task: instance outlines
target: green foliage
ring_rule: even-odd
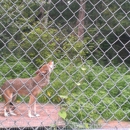
[[[79,1],[71,1],[68,4],[67,1],[62,1],[54,0],[52,4],[45,3],[42,10],[48,10],[50,19],[48,23],[49,27],[46,28],[44,25],[43,19],[39,22],[36,20],[40,14],[40,10],[42,6],[36,1],[30,2],[21,0],[12,2],[5,0],[1,2],[1,7],[0,14],[1,18],[0,30],[4,30],[1,35],[0,48],[0,55],[10,55],[12,51],[12,53],[16,55],[23,56],[37,64],[40,65],[44,59],[54,59],[56,58],[61,59],[67,57],[80,61],[81,59],[84,60],[89,57],[90,60],[96,61],[96,59],[100,59],[99,62],[101,64],[109,64],[109,59],[111,59],[112,64],[117,64],[123,62],[122,59],[129,64],[129,54],[127,50],[129,50],[129,45],[124,48],[121,46],[128,43],[130,37],[126,34],[129,32],[129,19],[125,16],[128,14],[129,6],[128,2],[121,0],[117,2],[108,1],[100,2],[93,0],[91,2],[87,1],[85,7],[86,15],[84,19],[85,28],[87,28],[87,31],[85,31],[84,39],[83,43],[78,41],[77,32],[77,21],[80,5]],[[45,18],[46,11],[42,14]],[[26,52],[23,52],[25,48]]]
[[[34,11],[38,8],[38,4],[33,2],[29,2],[27,7],[27,3],[22,0],[16,1],[9,1],[5,0],[1,2],[1,7],[2,7],[0,11],[0,16],[2,19],[1,18],[0,30],[3,30],[2,35],[0,37],[2,40],[1,42],[0,40],[0,44],[7,43],[8,43],[13,36],[14,43],[16,41],[21,41],[22,35],[21,31],[22,32],[29,32],[32,28],[32,24],[33,26],[35,16],[33,11]],[[32,16],[31,17],[31,18],[28,17]]]
[[[130,79],[130,76],[125,74],[127,72],[127,68],[124,66],[117,67],[115,70],[115,68],[111,66],[106,68],[103,68],[99,66],[93,66],[93,64],[89,61],[86,63],[91,64],[91,67],[88,65],[82,67],[77,66],[78,70],[73,66],[69,65],[65,71],[68,71],[65,73],[62,72],[62,76],[58,77],[58,79],[55,79],[54,83],[55,83],[60,80],[60,87],[62,83],[63,88],[58,91],[59,95],[59,96],[62,100],[65,96],[63,107],[67,113],[67,116],[65,120],[69,121],[78,122],[82,121],[91,124],[95,120],[95,124],[100,118],[108,119],[129,120],[129,114],[127,114],[129,109],[129,100],[128,102],[129,96],[129,92],[128,83],[129,85],[128,76]],[[59,90],[59,87],[55,86],[56,85],[52,83],[55,90]],[[59,69],[57,73],[60,73]],[[69,75],[65,74],[67,73],[71,74]],[[55,72],[57,72],[56,69]],[[63,79],[61,78],[64,77]],[[66,97],[67,94],[67,99]]]
[[[83,43],[78,41],[77,37],[76,37],[72,35],[68,36],[68,37],[66,40],[62,33],[57,30],[58,29],[53,29],[51,28],[47,30],[46,32],[44,28],[40,29],[39,27],[26,34],[27,36],[27,38],[23,38],[24,43],[23,43],[19,45],[11,41],[8,44],[8,50],[9,50],[15,54],[13,55],[17,55],[18,53],[18,56],[22,55],[22,57],[23,57],[30,61],[30,60],[34,62],[37,65],[41,65],[43,61],[43,60],[58,59],[66,58],[67,59],[72,59],[80,61],[82,56],[84,58],[87,52],[87,51],[84,44]]]
[[[31,77],[29,76],[33,74],[35,70],[32,68],[35,68],[33,64],[28,63],[21,59],[22,60],[17,60],[16,57],[10,56],[12,57],[8,57],[6,60],[6,62],[2,60],[0,62],[0,69],[1,67],[0,72],[1,73],[0,80],[0,85],[2,85],[2,83],[7,79],[9,79],[19,77],[25,78],[26,77]],[[6,79],[5,78],[6,76]]]
[[[71,4],[70,4],[68,9],[68,5],[67,1],[63,1],[65,2],[57,0],[53,0],[53,4],[52,2],[50,9],[51,7],[51,11],[49,12],[49,16],[52,18],[49,20],[55,20],[55,24],[57,24],[61,26],[65,25],[66,24],[66,20],[69,20],[69,22],[74,24],[75,22],[76,24],[76,17],[74,16],[78,16],[78,11],[77,11],[79,8],[79,3],[75,1],[71,1]],[[70,29],[69,26],[67,29],[71,30]]]

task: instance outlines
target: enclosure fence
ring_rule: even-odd
[[[130,74],[129,70],[130,62],[130,0],[0,0],[0,92],[0,129],[44,129],[48,130],[53,129],[97,129],[116,128],[114,129],[130,128]],[[28,112],[34,105],[34,115],[29,114]],[[49,84],[44,83],[46,80]],[[36,114],[35,109],[37,110],[38,114]]]

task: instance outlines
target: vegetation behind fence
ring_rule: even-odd
[[[42,1],[38,0],[34,1],[22,0],[17,1],[11,0],[5,0],[1,1],[0,18],[1,16],[0,27],[1,32],[0,39],[0,85],[2,85],[5,80],[18,77],[31,77],[35,75],[35,71],[44,63],[50,60],[54,60],[56,66],[54,72],[51,76],[51,82],[49,86],[44,89],[42,93],[38,97],[38,101],[41,103],[51,102],[52,103],[57,103],[61,105],[61,111],[60,116],[68,122],[85,123],[96,123],[100,120],[107,120],[130,121],[130,98],[129,93],[130,89],[129,84],[130,75],[129,68],[130,35],[129,20],[130,15],[129,12],[129,1],[120,0],[116,1],[112,0],[107,1],[97,0],[85,1],[87,0],[71,0],[63,1],[65,0]],[[24,100],[28,102],[28,98],[22,97],[18,97],[17,102]],[[0,100],[3,101],[1,97]]]

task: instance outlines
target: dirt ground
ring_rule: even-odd
[[[60,126],[64,125],[64,123],[62,119],[58,116],[58,111],[59,113],[60,107],[58,105],[46,104],[37,104],[37,113],[40,114],[40,117],[29,118],[27,115],[27,112],[28,104],[25,104],[21,103],[23,104],[18,104],[16,105],[17,109],[16,108],[15,113],[17,113],[17,116],[13,116],[5,117],[3,115],[3,104],[0,104],[0,128],[4,128],[11,127],[11,128],[16,127],[36,127],[40,126],[38,127],[49,126]]]
[[[37,127],[56,126],[65,126],[65,122],[58,116],[58,111],[59,113],[60,107],[58,105],[50,104],[37,104],[37,113],[40,114],[40,117],[29,118],[27,115],[27,112],[28,104],[18,104],[16,105],[17,109],[14,111],[18,114],[17,116],[13,116],[5,117],[3,115],[3,105],[4,104],[0,103],[0,128],[5,128],[12,127],[10,128],[19,127]],[[111,121],[107,122],[103,121],[99,121],[99,125],[100,125],[102,129],[117,129],[128,128],[130,130],[130,122],[126,122],[122,121],[123,122],[115,121]]]
[[[101,128],[106,129],[122,129],[122,130],[126,129],[130,130],[130,122],[120,121],[110,121],[108,122],[102,121],[98,124],[100,124]]]

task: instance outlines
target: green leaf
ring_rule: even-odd
[[[62,99],[67,99],[69,97],[64,95],[60,95],[58,96]]]
[[[84,67],[82,67],[81,70],[85,71],[87,69]]]
[[[61,118],[65,120],[67,116],[67,115],[66,111],[62,109],[62,110],[59,111],[58,114]]]
[[[89,128],[88,123],[84,123],[86,129],[87,128],[88,129]]]

